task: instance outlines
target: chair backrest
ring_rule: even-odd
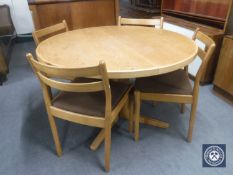
[[[52,36],[62,33],[69,31],[67,24],[65,20],[64,19],[61,23],[48,27],[45,28],[40,30],[35,31],[32,33],[34,41],[35,41],[36,45],[37,45],[44,40]]]
[[[199,47],[198,50],[198,56],[201,58],[202,62],[200,67],[196,75],[195,80],[195,84],[199,84],[204,71],[210,59],[211,59],[214,52],[216,46],[214,41],[208,36],[200,31],[199,27],[195,32],[192,39],[195,41],[197,40],[204,44],[205,45],[205,49],[203,49]]]
[[[78,93],[93,92],[104,91],[105,93],[106,105],[105,109],[105,116],[110,116],[106,114],[107,113],[112,110],[111,101],[111,92],[105,63],[101,61],[98,66],[91,67],[85,68],[61,68],[48,65],[41,63],[35,60],[31,54],[27,54],[27,58],[37,76],[41,83],[44,95],[45,100],[48,104],[45,105],[51,105],[52,100],[51,91],[51,87],[60,91],[71,92],[80,92]],[[80,77],[98,77],[98,79],[93,79],[93,81],[82,83],[77,83],[69,80],[73,80]]]
[[[124,25],[139,26],[145,26],[158,28],[163,29],[164,18],[162,17],[159,19],[143,19],[127,18],[122,18],[120,15],[118,19],[118,24],[119,26]]]

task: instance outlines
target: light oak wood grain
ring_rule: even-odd
[[[161,74],[173,71],[183,67],[192,62],[198,51],[197,45],[190,39],[182,35],[173,32],[160,29],[134,26],[107,26],[103,27],[96,27],[77,30],[68,32],[54,36],[46,40],[39,44],[36,50],[36,53],[39,59],[46,63],[60,67],[73,68],[80,68],[93,66],[99,63],[100,60],[104,60],[108,68],[108,75],[110,79],[132,78],[143,77]]]
[[[158,28],[163,29],[164,22],[164,18],[162,17],[159,19],[142,19],[128,18],[124,18],[120,16],[119,15],[118,21],[118,25],[121,26],[127,25],[138,26],[146,26]]]
[[[45,28],[40,30],[37,30],[33,32],[32,33],[33,38],[36,44],[37,45],[44,40],[57,34],[69,31],[67,24],[65,20],[64,19],[61,23],[51,26]]]

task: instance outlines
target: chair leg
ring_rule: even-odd
[[[185,104],[181,104],[180,111],[182,113],[186,112],[185,111]]]
[[[133,133],[134,118],[133,117],[133,101],[130,97],[129,99],[129,132],[132,133]]]
[[[53,137],[55,144],[57,155],[60,157],[62,154],[62,150],[60,142],[58,133],[57,128],[54,117],[50,114],[48,114],[49,121]]]
[[[104,140],[105,131],[106,130],[102,129],[101,130],[90,146],[90,148],[92,151],[96,151],[101,144]]]
[[[193,130],[194,128],[196,117],[197,101],[199,100],[195,99],[194,98],[194,102],[193,102],[191,111],[189,123],[188,138],[188,142],[190,142],[191,144],[192,140]]]
[[[108,124],[105,125],[105,171],[108,172],[110,171],[110,162],[111,146],[111,125],[109,121]]]
[[[105,129],[101,129],[101,130],[97,136],[92,143],[90,147],[90,148],[92,151],[96,151],[104,140],[105,138]],[[113,122],[111,126],[112,127],[116,122],[117,124],[117,122],[119,118],[118,116]]]
[[[134,119],[134,131],[135,129],[134,133],[134,137],[135,141],[138,141],[139,139],[139,133],[140,117],[140,102],[141,104],[140,96],[140,92],[136,91],[135,90],[134,96],[135,94],[134,98],[135,96],[135,104]]]

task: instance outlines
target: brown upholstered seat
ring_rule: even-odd
[[[104,117],[105,115],[105,96],[104,91],[100,91],[102,92],[79,93],[71,92],[64,92],[60,93],[57,97],[54,98],[53,102],[53,106],[69,111],[82,114],[96,116]],[[118,82],[110,82],[112,97],[112,111],[116,107],[118,103],[129,88],[130,86],[126,84]],[[88,79],[82,79],[81,81],[79,79],[75,81],[77,82],[88,82]]]
[[[186,71],[180,69],[176,71],[162,75],[150,77],[142,78],[137,79],[135,85],[136,89],[143,93],[155,93],[172,94],[191,95],[193,91],[192,87],[190,83],[188,75],[186,72]]]

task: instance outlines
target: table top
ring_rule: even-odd
[[[124,26],[105,26],[103,27],[95,27],[71,31],[54,36],[40,43],[37,48],[36,52],[38,59],[55,66],[69,68],[80,68],[94,66],[98,65],[101,59],[106,62],[108,74],[110,79],[133,78],[144,77],[162,74],[174,71],[183,67],[191,63],[197,54],[198,48],[194,41],[180,34],[165,30],[146,27]]]

